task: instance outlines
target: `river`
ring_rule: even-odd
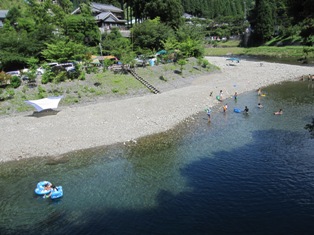
[[[263,91],[267,96],[261,97],[254,92],[249,92],[239,95],[236,103],[232,98],[227,100],[228,112],[223,114],[221,105],[213,108],[211,123],[208,123],[206,113],[202,112],[188,119],[168,132],[150,136],[131,142],[66,154],[58,159],[40,158],[3,163],[0,166],[0,235],[27,234],[151,234],[186,234],[227,235],[231,234],[258,235],[297,235],[314,233],[314,141],[304,126],[312,121],[314,114],[314,82],[287,82],[267,87]],[[64,197],[59,200],[45,199],[34,194],[36,183],[46,179],[57,185],[63,185]],[[233,112],[233,107],[244,109],[244,105],[250,108],[248,115]],[[284,115],[272,115],[281,108]],[[263,109],[257,108],[257,103],[262,103]]]

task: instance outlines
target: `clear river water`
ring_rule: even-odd
[[[287,82],[265,88],[266,97],[259,97],[255,91],[240,94],[236,103],[231,97],[227,102],[230,109],[224,114],[221,106],[213,107],[211,123],[207,123],[207,117],[205,111],[195,115],[169,131],[130,142],[70,153],[56,159],[42,158],[30,159],[0,164],[0,235],[26,234],[37,234],[62,235],[71,234],[162,235],[199,235],[299,235],[314,234],[314,141],[304,126],[312,121],[314,114],[314,82]],[[57,185],[63,185],[64,197],[55,201],[37,196],[33,193],[37,183],[43,180],[48,180]],[[243,109],[247,105],[250,110],[248,115],[233,112],[233,107]],[[285,111],[282,115],[272,115],[281,108]],[[259,101],[265,108],[256,108]]]

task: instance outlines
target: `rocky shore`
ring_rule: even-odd
[[[221,68],[221,71],[196,78],[187,86],[166,91],[159,94],[150,94],[139,97],[112,101],[100,100],[99,102],[87,105],[60,107],[55,115],[49,115],[41,117],[36,117],[26,113],[0,118],[0,133],[1,137],[0,158],[1,162],[33,157],[57,156],[68,152],[122,142],[165,131],[192,115],[218,103],[215,97],[223,89],[226,98],[233,95],[235,91],[239,94],[275,83],[290,80],[298,80],[302,75],[314,74],[314,68],[302,66],[242,60],[238,63],[231,62],[222,57],[207,57],[209,62]]]

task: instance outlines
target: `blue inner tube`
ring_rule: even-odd
[[[234,108],[234,112],[236,113],[240,113],[242,111],[240,109],[236,108]]]
[[[50,199],[55,199],[59,198],[63,196],[63,191],[62,186],[57,186],[57,188],[56,186],[57,190],[53,190],[50,197],[52,198]]]
[[[45,195],[51,192],[51,190],[45,190],[44,187],[46,184],[52,184],[48,181],[42,181],[37,184],[37,188],[35,189],[35,193],[38,195]]]

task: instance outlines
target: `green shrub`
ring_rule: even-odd
[[[42,77],[41,82],[43,84],[47,84],[49,81],[49,77],[47,76],[45,76],[45,73]]]
[[[38,91],[37,96],[39,98],[45,98],[46,96],[46,91],[43,87],[39,85],[38,87]]]
[[[181,74],[183,70],[183,66],[187,64],[187,61],[183,59],[181,59],[178,61],[178,66],[179,64],[180,68]]]
[[[21,84],[21,79],[20,78],[16,76],[12,76],[10,80],[10,83],[11,87],[16,88],[18,88]]]
[[[120,91],[116,88],[112,88],[111,91],[114,93],[118,93]]]
[[[86,75],[85,72],[81,72],[78,78],[78,80],[82,80],[82,81],[86,79]]]
[[[57,73],[54,78],[53,81],[53,83],[57,84],[66,80],[67,79],[67,75],[66,71],[62,71],[58,73]]]
[[[202,64],[200,65],[204,68],[205,68],[210,64],[208,60],[204,59],[202,59]]]
[[[10,88],[8,88],[7,90],[6,88],[7,98],[8,99],[13,98],[15,94],[15,93],[14,89]]]
[[[0,72],[0,85],[5,85],[9,84],[10,78],[11,80],[11,75],[7,74],[4,72]]]

